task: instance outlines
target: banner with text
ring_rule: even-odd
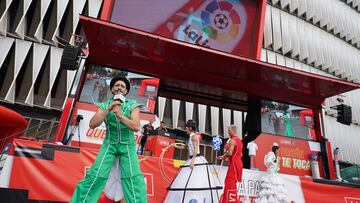
[[[278,154],[278,159],[280,162],[280,173],[287,174],[302,176],[306,175],[311,176],[312,174],[310,165],[311,159],[311,154],[319,154],[320,150],[320,144],[317,142],[310,141],[273,135],[262,133],[255,141],[258,147],[258,150],[255,157],[255,168],[259,168],[260,170],[265,171],[266,169],[264,162],[264,156],[271,150],[273,143],[277,143],[280,147]],[[323,178],[322,164],[318,155],[316,160],[319,162],[320,174]]]
[[[4,180],[2,176],[6,175],[10,176],[8,188],[24,191],[28,200],[36,200],[65,202],[69,201],[78,181],[84,177],[85,172],[92,164],[97,154],[97,149],[81,148],[42,143],[38,142],[19,139],[16,138],[9,152],[9,157],[6,161],[5,165],[8,172],[1,174],[0,180]],[[360,196],[360,188],[340,186],[332,184],[315,183],[311,178],[301,178],[298,176],[279,174],[281,180],[284,185],[288,198],[293,203],[311,202],[328,203],[336,202],[353,203],[359,202]],[[147,186],[147,192],[149,203],[157,203],[163,201],[167,192],[167,188],[175,177],[183,161],[179,161],[170,159],[161,159],[158,157],[139,156],[139,161]],[[261,189],[260,178],[266,172],[244,169],[242,182],[238,184],[238,194],[242,202],[247,203],[253,203]],[[214,166],[223,184],[227,171],[227,167],[223,166]],[[103,197],[99,202],[105,203],[111,201]],[[197,202],[203,202],[203,200],[197,200]]]

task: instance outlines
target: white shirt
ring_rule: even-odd
[[[192,132],[193,133],[190,133],[188,144],[189,155],[192,156],[193,156],[195,147],[194,146],[193,142],[192,141],[192,136],[196,135],[196,134]],[[199,141],[198,142],[197,146],[197,150],[196,154],[200,154],[200,150]]]
[[[249,151],[249,156],[256,156],[256,152],[258,149],[258,147],[256,143],[252,141],[253,142],[251,142],[247,144],[247,148]]]

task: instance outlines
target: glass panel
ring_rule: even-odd
[[[316,139],[313,120],[313,114],[312,110],[302,107],[283,103],[266,100],[261,100],[261,124],[262,132],[266,133],[279,135],[303,139],[312,140]]]
[[[143,75],[122,70],[105,67],[97,65],[89,65],[89,69],[86,75],[86,79],[80,95],[80,101],[90,103],[96,103],[101,102],[110,98],[113,96],[110,90],[110,83],[112,79],[117,76],[123,76],[127,77],[130,83],[130,90],[126,97],[135,100],[144,105],[140,108],[142,112],[149,112],[154,113],[154,111],[156,104],[157,88],[158,90],[159,79]]]

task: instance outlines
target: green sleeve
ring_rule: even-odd
[[[107,106],[107,104],[106,106],[107,101],[105,102],[100,102],[95,104],[102,110],[106,110]]]
[[[133,99],[132,104],[131,102],[129,109],[131,113],[133,109],[134,110],[137,106],[138,107],[144,106],[142,104],[138,103],[134,100]]]

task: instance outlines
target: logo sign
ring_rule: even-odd
[[[174,33],[174,38],[183,41],[209,48],[210,48],[209,44],[209,38],[207,34],[203,31],[200,17],[194,14],[189,16],[185,24],[180,26],[179,27]]]
[[[186,17],[186,19],[182,25],[180,25],[174,33],[174,38],[183,41],[209,48],[213,48],[225,51],[231,52],[242,38],[245,32],[247,24],[247,14],[244,6],[240,1],[230,0],[216,0],[214,1],[206,1],[194,12]]]

